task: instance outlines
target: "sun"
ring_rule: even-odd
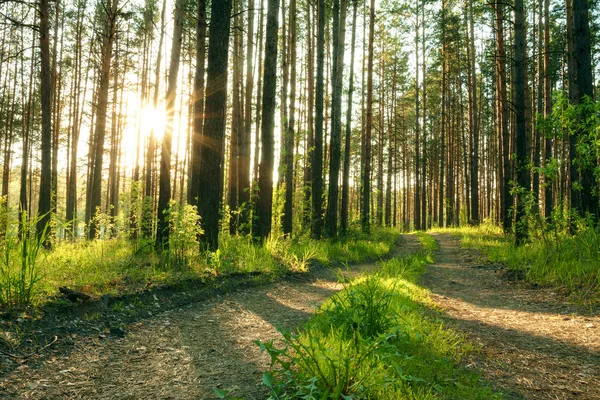
[[[141,122],[141,131],[143,137],[149,137],[152,133],[156,141],[160,141],[162,138],[164,133],[166,122],[166,118],[165,111],[161,109],[157,109],[151,106],[143,108],[140,112]]]

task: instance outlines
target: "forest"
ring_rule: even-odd
[[[302,318],[277,334],[286,350],[259,336],[257,348],[277,367],[261,375],[267,394],[251,393],[249,398],[502,398],[516,387],[514,382],[491,384],[490,366],[484,362],[474,371],[452,372],[470,356],[469,327],[439,328],[426,311],[455,294],[464,300],[491,275],[515,290],[540,290],[550,299],[559,292],[560,302],[592,329],[600,324],[600,108],[598,82],[600,71],[600,1],[591,0],[0,0],[0,323],[0,357],[9,357],[0,377],[8,377],[19,357],[66,348],[50,319],[81,308],[87,329],[102,321],[107,336],[125,334],[146,310],[142,304],[166,301],[172,310],[246,286],[281,285],[296,274],[340,286],[317,301],[323,304],[308,323]],[[600,373],[582,371],[584,384],[560,392],[593,397]],[[571,332],[566,341],[588,352],[582,366],[600,362],[598,343],[574,344],[583,333]],[[250,393],[215,385],[209,395],[226,398]],[[450,275],[444,266],[457,264],[473,269],[475,276]],[[464,297],[445,285],[472,279]],[[523,399],[560,389],[538,389],[531,383]],[[378,363],[401,351],[412,355],[383,366]],[[429,366],[441,362],[438,371],[421,371],[410,356]],[[431,354],[411,339],[430,336]],[[322,270],[347,269],[340,277],[319,275]],[[15,385],[0,382],[0,389],[22,394]],[[81,394],[55,392],[56,398],[78,398]],[[190,392],[188,398],[211,398],[206,393]],[[326,349],[338,346],[341,352],[331,356]],[[131,393],[132,398],[145,398],[147,393]],[[351,278],[353,267],[362,278]]]

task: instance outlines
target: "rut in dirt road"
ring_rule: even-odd
[[[534,289],[522,284],[507,282],[495,266],[483,265],[485,258],[468,250],[461,249],[459,239],[447,234],[433,234],[440,249],[435,255],[435,264],[428,267],[428,271],[421,282],[432,291],[432,296],[445,313],[448,323],[457,330],[467,333],[471,340],[481,345],[483,354],[474,361],[482,371],[485,379],[499,386],[509,397],[532,399],[600,399],[600,318],[597,314],[566,303],[551,289]]]

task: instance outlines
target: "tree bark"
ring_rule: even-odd
[[[206,37],[206,0],[198,0],[197,11],[196,61],[194,83],[194,121],[191,156],[191,166],[190,181],[188,184],[188,196],[187,200],[189,204],[197,204],[199,195],[200,157],[200,151],[202,138],[204,118],[205,86],[205,63],[206,51],[205,47]]]
[[[177,0],[175,4],[173,32],[166,98],[166,120],[161,149],[159,188],[159,193],[157,214],[157,221],[158,219],[155,247],[157,251],[168,250],[169,246],[169,222],[167,218],[169,210],[169,204],[171,197],[171,165],[172,137],[174,124],[175,104],[177,93],[177,83],[179,71],[182,41],[184,10],[184,0]]]
[[[516,128],[515,137],[516,141],[517,175],[517,183],[519,187],[519,191],[517,195],[517,201],[515,238],[516,244],[522,244],[528,239],[528,230],[526,210],[526,198],[529,191],[530,173],[528,166],[527,138],[526,119],[526,111],[529,106],[526,101],[525,89],[527,84],[525,60],[526,56],[525,41],[525,18],[523,0],[515,0],[515,21],[514,44],[514,57],[515,79],[514,85]]]
[[[315,92],[316,92],[315,107],[315,120],[314,147],[311,166],[312,171],[312,210],[311,233],[313,238],[320,239],[322,232],[322,187],[323,183],[322,170],[323,166],[322,162],[323,158],[323,135],[324,93],[324,49],[325,11],[324,0],[318,0],[317,55],[317,72]]]
[[[106,24],[103,28],[102,35],[100,76],[97,97],[98,97],[96,122],[94,138],[94,151],[90,203],[91,221],[89,231],[89,238],[95,238],[99,232],[100,226],[94,216],[100,210],[101,202],[102,177],[104,148],[106,128],[109,88],[111,74],[113,46],[117,32],[117,20],[118,0],[108,0],[104,8],[106,15]]]
[[[294,184],[293,180],[294,172],[294,142],[295,130],[296,84],[297,72],[296,68],[297,62],[296,38],[297,30],[296,11],[297,5],[296,0],[290,0],[289,11],[289,25],[290,79],[290,100],[288,118],[288,125],[286,130],[283,155],[284,159],[285,179],[285,195],[282,225],[284,235],[291,236],[293,225],[293,202]]]
[[[229,43],[230,19],[232,4],[231,0],[213,1],[211,5],[211,20],[209,41],[205,112],[205,121],[202,139],[201,143],[199,193],[198,209],[204,234],[201,238],[201,247],[214,252],[218,248],[219,220],[223,189],[222,174],[224,150],[224,141],[226,117],[229,45],[223,45]]]
[[[271,227],[273,192],[274,146],[274,124],[276,100],[278,33],[279,0],[268,0],[266,35],[265,44],[263,104],[261,130],[261,140],[262,146],[260,163],[259,167],[258,196],[256,207],[257,224],[256,235],[261,239],[265,239],[270,233]]]
[[[348,226],[349,209],[350,175],[351,134],[352,108],[354,88],[354,66],[356,39],[356,22],[357,16],[358,0],[353,0],[352,4],[353,8],[353,14],[351,48],[350,75],[349,80],[348,101],[346,119],[345,136],[344,159],[343,181],[340,226],[342,233],[347,232]]]
[[[371,169],[370,163],[371,155],[372,122],[373,116],[373,57],[375,21],[375,0],[371,0],[370,5],[369,33],[367,79],[367,102],[365,131],[364,148],[364,166],[362,180],[363,199],[362,214],[362,230],[366,233],[370,233],[370,215]]]
[[[40,27],[39,32],[41,80],[41,86],[40,90],[41,98],[41,112],[42,116],[41,133],[41,169],[39,199],[38,214],[38,219],[36,227],[38,239],[42,239],[44,234],[49,228],[50,218],[52,189],[51,184],[51,153],[52,131],[52,111],[51,107],[52,97],[52,87],[50,59],[49,26],[49,0],[40,0],[39,7]],[[45,246],[49,246],[49,242],[45,242]]]

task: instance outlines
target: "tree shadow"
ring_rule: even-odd
[[[561,380],[572,387],[573,392],[569,396],[585,391],[586,387],[595,388],[600,387],[600,369],[584,379],[575,377],[595,370],[591,367],[600,365],[600,351],[596,351],[584,346],[574,344],[554,338],[538,335],[512,328],[507,328],[473,320],[464,319],[443,313],[441,317],[451,327],[481,340],[484,346],[478,356],[486,365],[484,378],[488,380],[492,377],[494,385],[508,392],[509,398],[539,398],[540,391],[547,398],[563,398],[566,389],[556,384]],[[536,382],[529,387],[523,385],[523,381]]]

